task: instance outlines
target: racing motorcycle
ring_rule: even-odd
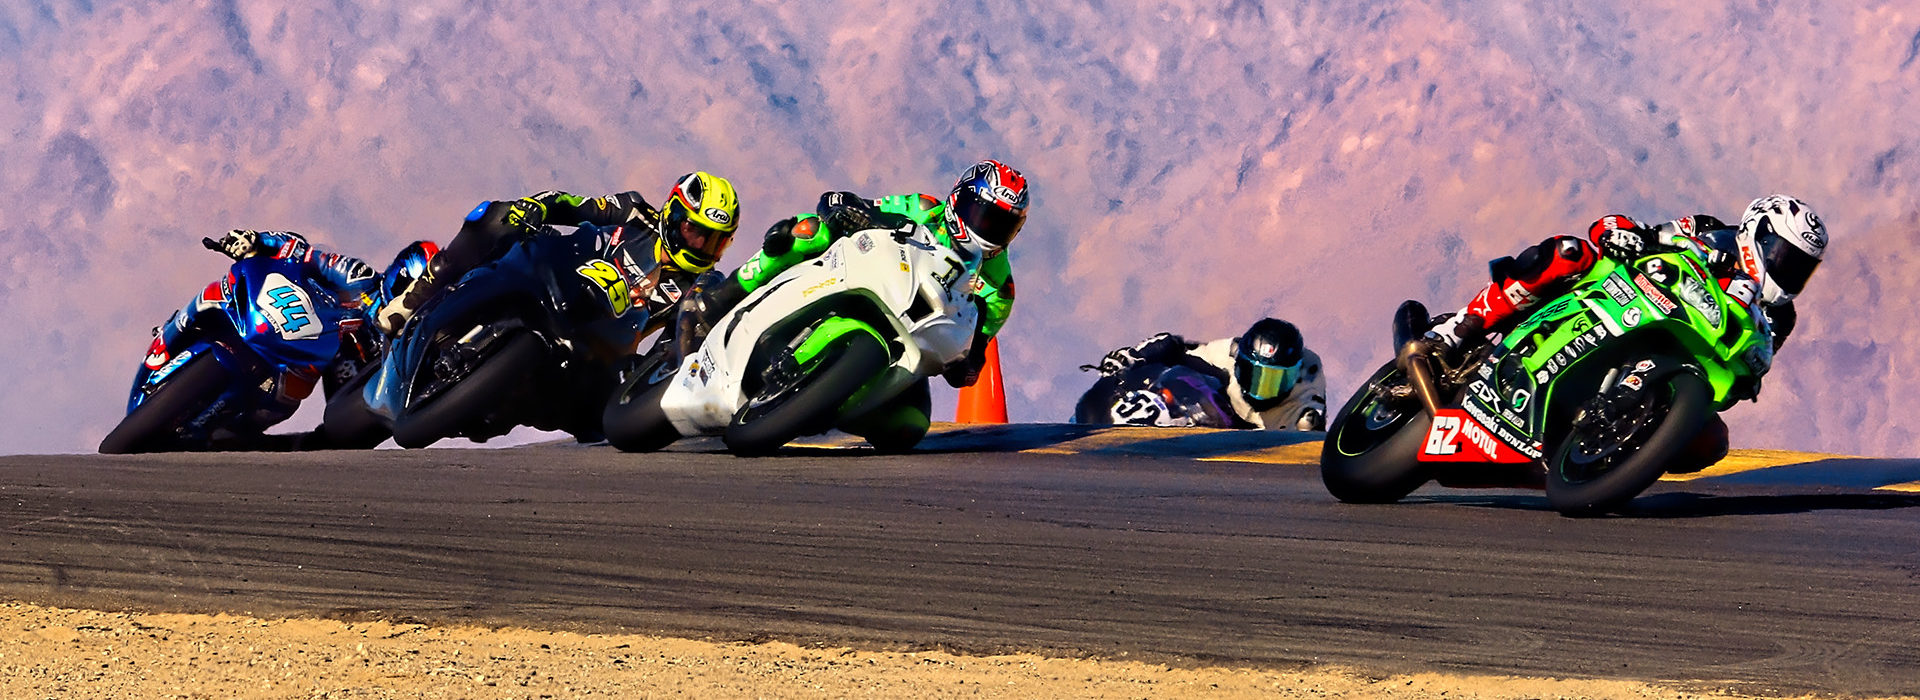
[[[320,379],[322,369],[343,355],[351,362],[369,362],[380,350],[361,330],[363,320],[293,262],[270,256],[254,256],[233,262],[227,274],[209,285],[191,303],[193,323],[175,333],[158,332],[135,375],[125,418],[100,442],[99,451],[106,454],[205,449],[230,439],[244,440],[287,418]],[[209,238],[201,241],[209,250],[221,250],[219,243]]]
[[[1117,376],[1099,378],[1082,396],[1076,406],[1072,423],[1092,425],[1140,425],[1145,426],[1230,428],[1243,427],[1227,404],[1221,380],[1182,364],[1169,365],[1152,362],[1140,362],[1129,366]]]
[[[767,455],[793,439],[839,427],[884,450],[906,450],[919,441],[925,430],[889,430],[885,419],[924,386],[924,380],[968,356],[979,313],[972,299],[977,268],[937,241],[930,230],[903,218],[885,223],[898,227],[862,230],[833,243],[823,254],[781,273],[714,322],[712,332],[691,352],[679,343],[660,343],[628,376],[606,405],[604,422],[609,443],[625,451],[656,451],[684,436],[720,434],[729,450],[740,455]]]
[[[327,406],[322,429],[330,441],[368,447],[390,434],[398,446],[419,449],[444,438],[463,437],[482,442],[522,425],[568,432],[584,442],[600,439],[600,409],[640,338],[648,331],[654,296],[678,297],[680,290],[660,280],[660,272],[643,240],[628,246],[623,228],[582,226],[570,234],[550,232],[523,237],[499,257],[472,270],[428,301],[391,342],[384,360],[361,375]],[[644,284],[647,305],[636,309],[629,289]]]
[[[1431,479],[1448,486],[1544,486],[1551,505],[1563,515],[1597,515],[1624,505],[1666,473],[1703,469],[1678,458],[1712,414],[1756,394],[1772,360],[1772,335],[1765,314],[1755,308],[1756,287],[1750,279],[1734,277],[1723,287],[1697,252],[1684,250],[1649,254],[1627,264],[1604,257],[1572,290],[1544,305],[1507,333],[1462,350],[1457,365],[1423,351],[1417,339],[1435,322],[1419,302],[1404,302],[1393,320],[1397,356],[1374,373],[1339,412],[1327,434],[1320,463],[1324,484],[1336,498],[1349,502],[1393,503]]]

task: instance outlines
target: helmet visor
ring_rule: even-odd
[[[707,266],[717,263],[731,239],[731,233],[710,228],[691,219],[678,206],[674,206],[662,229],[670,253],[681,255]]]
[[[1780,236],[1769,225],[1763,231],[1759,242],[1764,255],[1764,270],[1767,277],[1788,294],[1798,295],[1821,261]]]
[[[1016,236],[1024,222],[1026,214],[1009,210],[979,197],[971,188],[962,190],[954,196],[954,213],[958,220],[967,230],[981,239],[983,243],[997,247],[1004,247]]]
[[[1286,395],[1296,383],[1300,375],[1302,363],[1298,362],[1291,365],[1278,365],[1257,361],[1250,361],[1247,366],[1242,388],[1248,399],[1255,401],[1270,401]]]

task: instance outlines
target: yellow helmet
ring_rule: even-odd
[[[724,178],[702,171],[696,171],[679,179],[670,192],[661,220],[661,233],[657,250],[663,260],[689,272],[706,272],[717,264],[738,227],[739,209],[737,194],[731,182]]]

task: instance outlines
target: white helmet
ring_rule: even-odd
[[[1790,301],[1802,290],[1806,282],[1823,258],[1828,238],[1822,221],[1808,205],[1790,196],[1776,194],[1754,200],[1745,211],[1736,239],[1741,267],[1761,285],[1761,300],[1768,305],[1776,305]]]

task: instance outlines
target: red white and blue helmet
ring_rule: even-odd
[[[998,254],[1016,237],[1026,220],[1029,203],[1029,191],[1026,178],[1018,171],[998,161],[989,159],[974,164],[960,177],[947,198],[944,216],[947,230],[954,243],[983,258]]]

